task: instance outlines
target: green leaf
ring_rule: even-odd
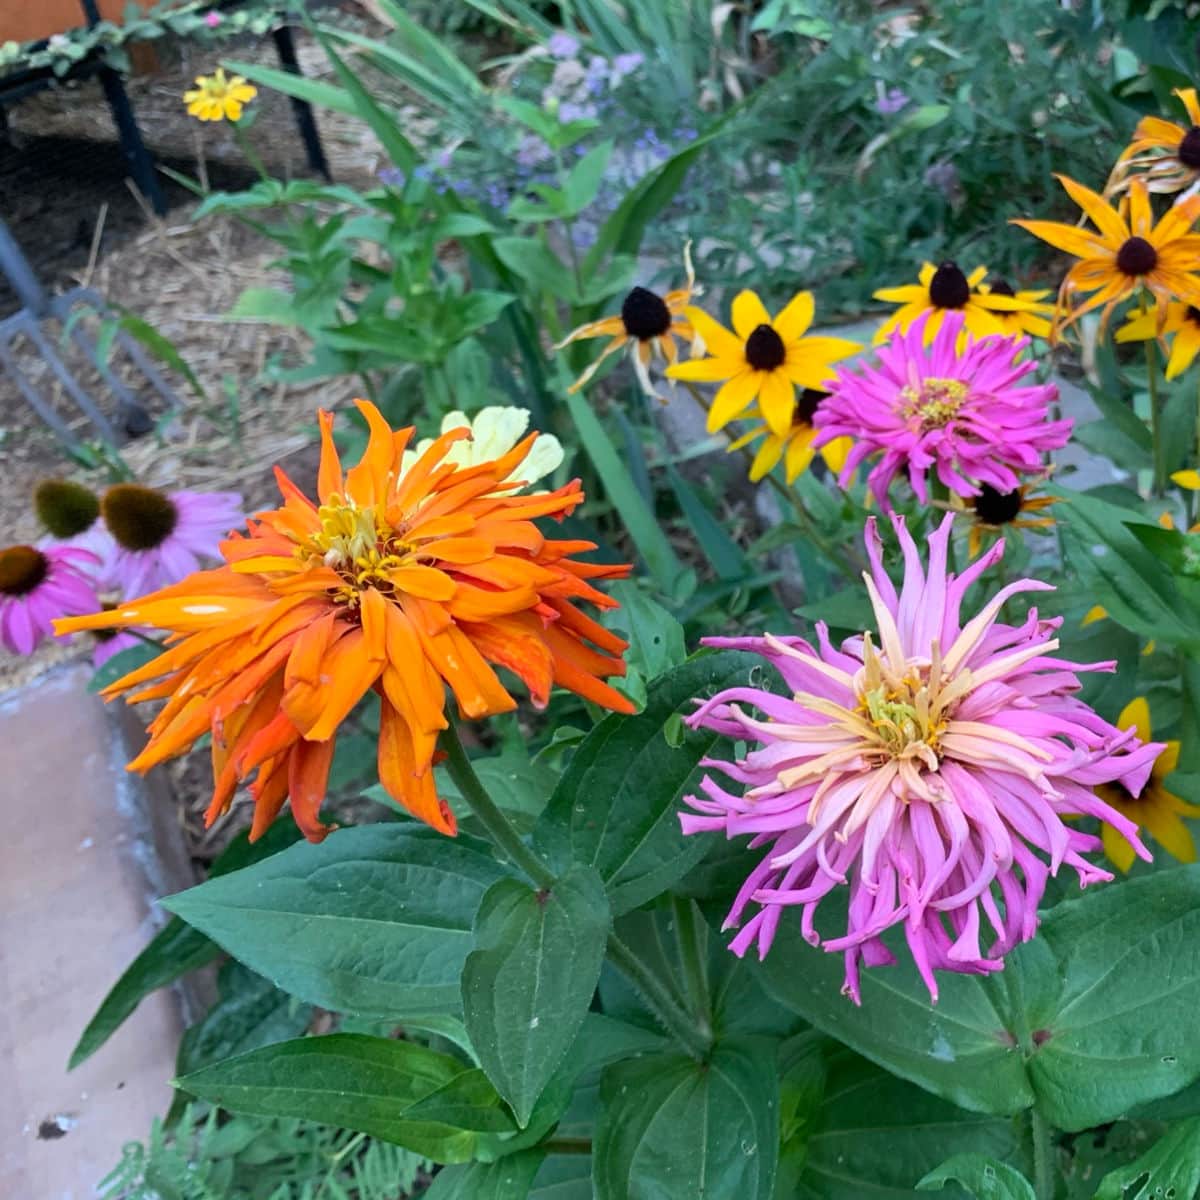
[[[505,308],[513,302],[514,296],[506,293],[476,289],[466,294],[455,305],[452,312],[453,336],[455,340],[467,337],[472,333],[491,324]]]
[[[923,1177],[917,1185],[918,1191],[940,1191],[949,1183],[959,1182],[978,1200],[1038,1200],[1029,1182],[1014,1168],[978,1153],[963,1153],[954,1156]]]
[[[284,1042],[256,1050],[185,1075],[177,1086],[230,1111],[270,1117],[292,1117],[329,1124],[393,1142],[440,1162],[464,1162],[472,1158],[477,1133],[511,1128],[511,1120],[482,1072],[416,1043],[356,1034],[336,1034]],[[455,1125],[443,1119],[452,1113]]]
[[[600,477],[608,497],[616,508],[645,565],[665,595],[674,595],[676,584],[683,573],[683,566],[671,546],[656,515],[642,498],[624,462],[586,397],[579,392],[566,394],[566,399],[580,442]]]
[[[653,898],[687,873],[709,850],[708,838],[682,835],[679,819],[683,796],[696,789],[704,772],[700,760],[721,753],[727,740],[707,730],[686,731],[681,745],[674,749],[664,737],[664,727],[694,699],[746,681],[756,660],[736,651],[702,654],[666,674],[650,686],[646,709],[635,715],[612,714],[599,723],[576,750],[534,832],[534,843],[560,873],[574,861],[594,866],[605,883],[614,915],[621,915]]]
[[[667,471],[668,477],[683,512],[700,547],[719,577],[724,580],[745,579],[749,573],[749,564],[741,549],[674,465],[668,464]]]
[[[99,692],[127,674],[144,665],[162,653],[161,647],[143,642],[139,642],[116,653],[94,672],[86,687],[89,693]]]
[[[566,216],[575,216],[589,206],[597,195],[614,146],[611,140],[599,144],[585,154],[570,171],[564,183],[563,190],[566,203]]]
[[[915,1200],[916,1182],[950,1155],[971,1152],[999,1160],[1010,1157],[1018,1147],[1012,1120],[968,1113],[840,1048],[826,1051],[828,1077],[822,1100],[813,1113],[811,1126],[799,1133],[804,1160],[799,1188],[779,1200]]]
[[[431,1186],[424,1194],[424,1200],[527,1200],[533,1181],[546,1156],[545,1151],[534,1147],[489,1163],[478,1162],[467,1165],[450,1167],[438,1173]]]
[[[526,1127],[535,1103],[572,1044],[582,1024],[596,986],[611,922],[603,882],[592,867],[572,867],[547,889],[537,891],[516,880],[499,880],[483,898],[475,924],[475,948],[468,956],[461,976],[465,1022],[480,1063],[513,1109],[520,1127]]]
[[[1149,1150],[1134,1162],[1106,1175],[1095,1194],[1095,1200],[1156,1200],[1163,1197],[1175,1197],[1179,1200],[1190,1200],[1200,1189],[1200,1118],[1193,1118],[1176,1125]]]
[[[473,919],[485,891],[506,873],[479,842],[462,836],[451,840],[429,829],[412,825],[378,825],[343,829],[319,845],[300,844],[252,868],[208,882],[163,902],[165,906],[214,939],[241,961],[294,996],[336,1011],[394,1018],[457,1007],[461,969],[471,945]]]
[[[228,315],[229,319],[260,321],[271,324],[290,326],[301,324],[293,295],[276,288],[251,287],[242,291]]]
[[[507,236],[493,239],[492,248],[503,264],[540,292],[574,303],[577,299],[574,277],[571,271],[540,238]]]
[[[120,309],[118,318],[106,319],[102,336],[111,329],[108,336],[113,339],[119,333],[123,333],[137,341],[153,355],[184,378],[195,396],[202,401],[208,401],[208,395],[193,370],[176,347],[174,343],[137,314]],[[106,364],[109,358],[108,344],[101,354],[101,340],[97,338],[97,356]]]
[[[767,1039],[735,1038],[716,1044],[708,1062],[702,1064],[678,1053],[653,1054],[621,1062],[603,1072],[601,1087],[602,1110],[597,1124],[593,1154],[593,1176],[596,1200],[729,1200],[771,1200],[778,1150],[778,1091],[774,1043]]]
[[[623,580],[610,587],[609,594],[618,601],[621,608],[610,617],[611,625],[627,634],[631,646],[625,657],[628,666],[635,666],[648,681],[683,663],[687,657],[683,626],[664,608],[653,600],[634,580]]]
[[[205,965],[220,956],[220,947],[198,930],[190,927],[177,917],[172,917],[162,929],[126,969],[106,996],[81,1036],[69,1059],[68,1070],[74,1069],[99,1049],[135,1010],[145,996],[176,981],[189,971]],[[300,833],[292,822],[276,822],[258,842],[250,844],[245,836],[234,840],[212,864],[209,877],[215,878],[265,858],[299,839]]]
[[[290,97],[307,102],[317,107],[324,108],[351,116],[361,116],[350,93],[334,85],[283,70],[252,63],[225,60],[222,64],[229,73],[241,75],[253,83],[270,88]]]

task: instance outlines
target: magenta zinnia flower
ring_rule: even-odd
[[[813,422],[818,429],[814,449],[846,435],[855,441],[838,481],[845,487],[862,461],[876,452],[883,452],[866,481],[883,509],[888,512],[887,490],[894,476],[904,469],[920,502],[928,502],[927,473],[931,467],[948,490],[964,497],[977,496],[985,483],[1006,495],[1020,487],[1018,472],[1035,473],[1043,468],[1042,454],[1066,444],[1073,422],[1048,420],[1049,406],[1058,396],[1055,384],[1019,383],[1036,368],[1031,360],[1017,361],[1030,339],[993,336],[975,339],[962,331],[963,315],[949,312],[928,347],[923,346],[926,316],[876,349],[879,363],[840,367]]]
[[[15,654],[29,655],[44,638],[53,636],[52,620],[56,617],[94,613],[101,608],[88,572],[94,558],[89,552],[75,547],[14,545],[0,551],[0,643]]]
[[[219,546],[232,530],[244,524],[241,495],[230,492],[203,493],[183,490],[167,492],[134,484],[118,484],[108,489],[101,501],[103,520],[113,543],[110,552],[101,556],[105,559],[104,585],[119,589],[125,598],[134,598],[177,582],[199,569],[202,560],[219,558]],[[89,543],[89,549],[102,553],[96,546]]]
[[[1134,823],[1097,797],[1094,785],[1114,781],[1138,795],[1163,745],[1139,742],[1133,729],[1121,733],[1075,696],[1080,670],[1112,671],[1115,663],[1076,664],[1054,657],[1059,619],[1039,619],[1035,608],[1019,626],[996,619],[1007,597],[1051,588],[1028,578],[1003,587],[975,617],[963,622],[959,610],[968,589],[1004,552],[1001,541],[956,577],[946,570],[952,515],[930,537],[927,573],[901,517],[892,518],[904,552],[905,578],[899,597],[882,566],[880,540],[872,517],[865,534],[872,569],[866,583],[878,626],[878,644],[869,632],[833,647],[825,624],[817,623],[817,647],[799,637],[711,638],[709,645],[750,650],[765,657],[783,678],[784,696],[752,687],[732,688],[700,704],[687,723],[759,745],[735,764],[712,759],[705,764],[746,787],[739,797],[707,775],[681,818],[684,831],[723,830],[729,838],[747,834],[768,851],[738,893],[725,927],[742,926],[730,947],[739,956],[756,943],[761,958],[768,952],[785,907],[799,905],[802,934],[811,943],[845,955],[845,992],[860,1002],[859,967],[894,963],[882,935],[901,925],[914,962],[936,1003],[936,969],[980,974],[999,970],[1009,949],[1033,936],[1047,878],[1065,864],[1077,872],[1081,886],[1113,876],[1082,856],[1101,847],[1100,838],[1065,823],[1069,816],[1092,816],[1114,826],[1148,860]],[[840,885],[849,888],[847,928],[836,936],[821,935],[813,922],[822,899]],[[990,925],[992,945],[980,946]],[[757,910],[740,925],[749,904]]]

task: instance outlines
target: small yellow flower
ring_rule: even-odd
[[[1195,88],[1176,88],[1173,93],[1182,103],[1188,118],[1186,126],[1155,116],[1145,116],[1139,121],[1130,144],[1120,156],[1107,190],[1114,193],[1126,189],[1138,172],[1149,192],[1167,194],[1181,191],[1200,179],[1200,105]]]
[[[1197,853],[1192,834],[1181,818],[1200,816],[1200,808],[1185,802],[1167,790],[1163,781],[1176,769],[1180,751],[1180,741],[1167,741],[1152,770],[1151,776],[1139,796],[1135,798],[1119,783],[1097,785],[1097,794],[1119,812],[1137,822],[1176,860],[1187,863],[1196,861]],[[1144,697],[1135,697],[1122,711],[1115,725],[1122,729],[1134,726],[1141,741],[1152,741],[1149,705]],[[1106,822],[1102,827],[1102,839],[1107,857],[1122,872],[1128,871],[1135,857],[1134,851],[1126,839]]]
[[[196,76],[196,88],[185,92],[183,97],[188,114],[202,121],[239,121],[245,105],[257,95],[257,90],[241,76],[226,77],[224,69],[218,67],[212,76]]]
[[[794,426],[796,388],[822,391],[831,373],[832,364],[861,350],[860,344],[845,339],[803,336],[812,323],[815,307],[811,292],[799,292],[773,319],[756,293],[743,289],[732,301],[732,332],[697,307],[686,308],[686,315],[710,356],[670,366],[667,377],[697,382],[723,382],[708,413],[707,430],[714,433],[739,417],[757,400],[757,413],[776,437],[785,439]]]
[[[763,418],[760,410],[753,411],[749,417],[758,419],[758,424],[731,443],[728,449],[733,452],[763,437],[751,465],[748,478],[755,482],[761,481],[783,458],[788,485],[792,484],[810,465],[815,453],[810,446],[817,432],[812,422],[818,407],[828,393],[822,389],[805,388],[795,400],[791,424],[785,435],[776,434]],[[831,471],[836,475],[842,470],[853,443],[849,437],[839,437],[822,447],[819,452]]]
[[[1153,309],[1133,312],[1114,337],[1117,342],[1146,341],[1169,334],[1173,335],[1166,370],[1166,380],[1172,380],[1181,374],[1192,364],[1200,350],[1200,309],[1173,300],[1167,305],[1166,316],[1160,330],[1158,316]]]
[[[1102,335],[1115,306],[1144,288],[1154,296],[1158,329],[1164,328],[1169,300],[1200,305],[1200,277],[1195,273],[1200,262],[1200,237],[1191,233],[1192,224],[1200,213],[1200,197],[1192,197],[1173,206],[1155,223],[1145,182],[1134,178],[1118,209],[1114,209],[1102,196],[1061,174],[1057,179],[1096,229],[1043,220],[1014,220],[1010,222],[1079,260],[1069,269],[1060,289],[1055,335],[1093,309],[1102,307],[1100,330]],[[1075,297],[1082,293],[1093,293],[1080,304]]]
[[[669,291],[663,296],[643,287],[634,287],[625,297],[619,314],[589,322],[575,329],[553,347],[556,351],[577,340],[604,337],[611,339],[599,356],[567,390],[576,393],[589,382],[604,361],[627,345],[632,344],[634,366],[642,391],[650,397],[657,396],[648,371],[655,349],[666,362],[673,364],[679,359],[676,339],[691,342],[694,336],[692,328],[683,314],[697,292],[695,274],[688,243],[684,249],[686,281],[685,287]]]
[[[1021,303],[1023,307],[1010,311],[996,310],[991,313],[1000,323],[1006,336],[1034,336],[1048,339],[1051,332],[1051,322],[1054,312],[1054,304],[1044,302],[1044,298],[1052,293],[1047,289],[1015,291],[1003,278],[992,283],[981,283],[978,290],[984,296],[1008,296]]]
[[[932,342],[947,312],[963,312],[963,329],[978,338],[989,335],[1008,335],[1013,332],[1003,318],[1022,312],[1037,313],[1041,307],[1025,296],[1029,294],[1014,295],[1008,285],[994,285],[989,289],[982,286],[987,273],[986,267],[978,266],[967,276],[954,261],[948,260],[936,267],[926,261],[919,270],[918,283],[877,290],[873,298],[899,304],[899,308],[881,326],[873,339],[877,344],[883,342],[894,332],[905,332],[922,314],[931,313],[926,323],[924,337],[926,344]]]

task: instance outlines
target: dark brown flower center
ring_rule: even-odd
[[[1188,321],[1197,326],[1200,326],[1200,308],[1189,305],[1186,312],[1186,317]]]
[[[805,388],[796,399],[792,422],[793,428],[807,428],[812,426],[815,414],[820,404],[826,397],[828,393],[819,389]]]
[[[88,488],[80,484],[60,479],[47,479],[40,482],[34,491],[34,508],[41,522],[52,535],[59,538],[72,537],[89,529],[99,516],[100,506],[98,497]]]
[[[990,290],[993,295],[999,295],[1011,297],[1015,295],[1014,289],[1007,281],[1000,279],[990,285]]]
[[[107,629],[99,629],[90,631],[93,637],[98,643],[105,643],[115,638],[123,631],[116,628],[109,628]],[[101,611],[107,612],[114,611],[117,607],[116,602],[106,601],[101,604]]]
[[[769,371],[777,369],[786,360],[786,348],[781,337],[770,324],[759,324],[746,340],[745,353],[747,362],[756,370]]]
[[[621,318],[628,335],[641,341],[646,341],[667,333],[671,325],[671,314],[663,299],[650,290],[636,286],[628,294],[622,304]]]
[[[131,551],[147,551],[159,547],[172,534],[178,519],[178,512],[174,503],[162,491],[134,484],[118,484],[108,489],[100,503],[107,529],[121,546]]]
[[[946,309],[961,309],[968,303],[970,296],[970,288],[965,275],[954,261],[949,260],[942,263],[935,272],[930,282],[929,289],[930,298],[936,307]]]
[[[1123,273],[1129,276],[1143,276],[1154,269],[1158,261],[1157,251],[1149,242],[1139,236],[1133,236],[1125,241],[1119,250],[1116,259],[1117,268]]]
[[[26,595],[36,589],[48,575],[49,559],[31,545],[15,545],[0,551],[0,594],[14,596]]]
[[[1004,493],[984,483],[980,494],[975,497],[973,502],[976,515],[983,522],[989,525],[1000,526],[1015,520],[1021,511],[1023,498],[1019,489]]]
[[[1179,145],[1177,155],[1181,163],[1192,169],[1200,169],[1200,127],[1192,126],[1183,137]]]

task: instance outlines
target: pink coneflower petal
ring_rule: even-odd
[[[845,992],[859,1003],[861,969],[895,961],[881,937],[901,925],[909,953],[936,1003],[938,971],[984,974],[1002,969],[1004,955],[1037,932],[1037,909],[1049,877],[1065,866],[1075,871],[1082,886],[1113,877],[1081,856],[1100,849],[1099,839],[1065,821],[1086,816],[1114,825],[1144,859],[1150,858],[1133,824],[1091,790],[1098,782],[1117,781],[1137,795],[1163,746],[1112,726],[1077,698],[1078,672],[1111,664],[1078,665],[1056,658],[1058,620],[1041,619],[1034,608],[1017,627],[999,622],[1000,607],[1012,595],[1046,590],[1047,585],[1027,578],[1010,583],[970,618],[959,614],[966,588],[983,570],[978,559],[960,578],[946,572],[952,516],[928,537],[928,567],[899,516],[891,518],[904,556],[904,579],[899,594],[886,575],[874,518],[867,525],[868,587],[878,629],[833,647],[822,628],[815,647],[800,637],[714,638],[705,642],[757,652],[782,675],[787,695],[739,686],[699,703],[686,722],[752,744],[741,760],[706,764],[745,789],[737,796],[707,775],[680,821],[685,834],[722,830],[730,838],[749,833],[764,855],[736,896],[725,927],[741,927],[729,946],[739,956],[754,947],[765,957],[785,909],[798,907],[803,937],[846,958]],[[819,904],[842,886],[850,892],[845,932],[823,935],[815,927]],[[1004,551],[1000,541],[985,558],[986,567]]]
[[[1021,383],[1037,366],[1030,359],[1018,359],[1029,339],[992,336],[975,339],[963,331],[963,314],[948,313],[928,346],[924,345],[928,313],[877,349],[878,362],[839,367],[815,416],[814,450],[846,435],[855,441],[839,480],[846,485],[863,462],[879,454],[867,477],[868,486],[885,511],[890,509],[886,494],[895,475],[905,472],[919,501],[928,502],[930,471],[951,492],[968,498],[979,494],[984,484],[1006,493],[1020,487],[1020,475],[1042,470],[1044,453],[1064,446],[1072,428],[1071,420],[1049,420],[1049,407],[1058,396],[1055,384]]]

